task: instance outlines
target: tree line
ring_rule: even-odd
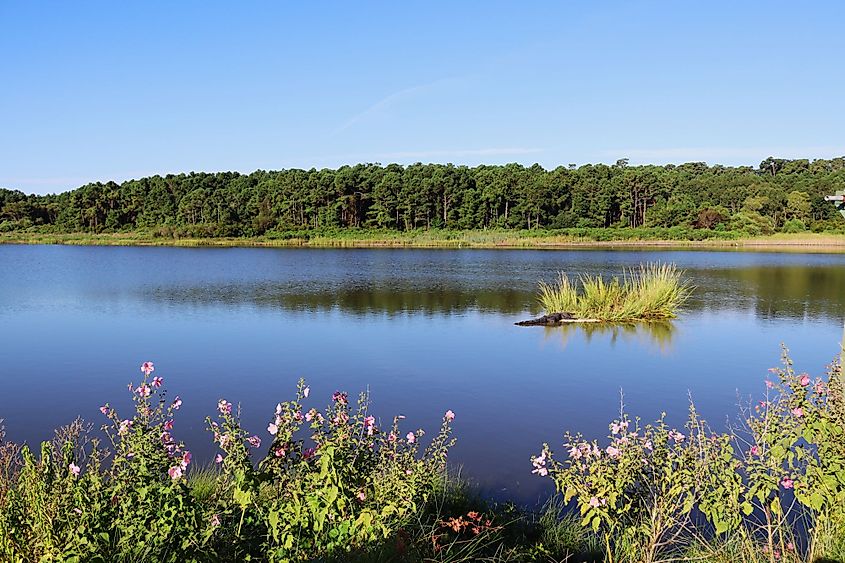
[[[0,231],[32,229],[67,232],[153,231],[178,236],[257,236],[275,232],[346,228],[377,228],[404,231],[419,229],[557,229],[577,227],[678,227],[731,230],[762,234],[783,230],[823,230],[843,228],[840,215],[822,197],[845,188],[845,158],[788,160],[769,157],[756,168],[700,164],[630,166],[625,158],[613,164],[568,165],[547,170],[537,164],[527,167],[519,164],[468,166],[445,164],[360,164],[331,169],[201,173],[159,175],[122,182],[91,183],[65,193],[38,196],[0,188]]]

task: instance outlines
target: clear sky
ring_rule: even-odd
[[[0,0],[0,186],[36,193],[63,191],[91,181],[119,180],[172,172],[328,167],[361,162],[539,163],[546,167],[630,158],[631,163],[705,162],[756,165],[769,154],[790,159],[845,155],[845,2],[707,1],[412,2],[82,1],[43,2]]]

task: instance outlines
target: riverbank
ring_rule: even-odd
[[[845,252],[845,234],[815,233],[781,234],[751,237],[741,233],[664,229],[576,229],[545,231],[446,231],[438,230],[399,232],[361,229],[348,231],[294,232],[275,233],[257,237],[166,237],[147,232],[107,233],[100,234],[82,233],[0,232],[0,244],[46,244],[116,246],[240,247],[387,248],[496,248],[557,249],[586,247],[748,249],[769,251],[828,252]]]

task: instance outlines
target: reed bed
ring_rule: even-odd
[[[594,276],[583,274],[574,280],[561,271],[555,283],[540,282],[538,299],[547,314],[556,313],[571,313],[578,319],[612,322],[658,320],[676,318],[676,311],[686,302],[693,288],[683,279],[683,272],[673,264],[647,263],[635,269],[625,270],[621,278],[615,277],[608,280],[599,275]]]

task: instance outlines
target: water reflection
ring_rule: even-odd
[[[544,276],[551,279],[555,270],[538,271],[535,280],[516,279],[509,285],[503,280],[478,279],[471,283],[445,275],[443,279],[424,277],[399,282],[391,279],[311,280],[306,284],[288,280],[276,282],[249,280],[240,283],[162,284],[138,288],[143,298],[155,303],[180,306],[244,305],[288,311],[327,312],[334,310],[358,316],[377,314],[395,315],[409,313],[429,315],[456,315],[471,311],[496,312],[517,316],[540,311],[536,299],[536,280]],[[686,311],[749,311],[762,320],[814,318],[840,319],[845,312],[841,296],[845,291],[845,269],[841,266],[795,266],[765,265],[739,268],[686,268],[685,273],[696,289],[686,307]],[[615,270],[607,268],[599,273],[614,276]]]
[[[575,338],[582,339],[588,343],[597,337],[607,341],[611,349],[619,343],[638,343],[657,350],[662,354],[668,354],[672,349],[672,341],[678,330],[676,324],[670,321],[659,322],[625,323],[621,324],[601,323],[578,323],[566,324],[556,327],[543,327],[545,341],[559,341],[564,348]]]

